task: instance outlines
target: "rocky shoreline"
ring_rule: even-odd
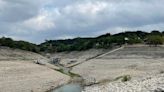
[[[104,84],[102,85],[96,85],[85,87],[83,91],[81,92],[164,92],[164,74],[157,74],[159,75],[150,76],[146,76],[148,77],[133,80],[125,82],[118,81]]]

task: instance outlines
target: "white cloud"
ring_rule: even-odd
[[[163,7],[164,0],[59,0],[32,0],[34,1],[28,0],[0,0],[0,35],[6,35],[12,37],[16,39],[22,39],[35,42],[40,42],[45,40],[43,39],[73,38],[71,37],[86,36],[96,36],[107,32],[116,33],[127,30],[146,30],[146,31],[155,29],[164,30],[164,11],[163,13],[164,5]]]
[[[69,13],[74,11],[77,12],[78,12],[85,15],[89,16],[91,15],[89,14],[94,15],[98,13],[107,7],[107,3],[98,1],[94,1],[96,2],[89,2],[80,4],[76,4],[69,6],[65,7],[65,11]]]
[[[32,18],[25,21],[24,24],[27,29],[29,29],[39,31],[44,31],[48,30],[52,28],[55,28],[55,24],[53,20],[52,18],[51,20],[51,14],[47,12],[47,11],[43,9],[43,10],[40,11],[40,14]]]

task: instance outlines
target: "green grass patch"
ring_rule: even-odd
[[[63,69],[57,69],[59,70],[55,70],[57,71],[67,75],[71,77],[82,77],[80,75],[73,73],[69,71],[68,73],[65,73]]]
[[[131,80],[131,76],[129,75],[123,75],[125,76],[120,76],[114,79],[114,81],[120,80],[120,78],[122,82],[126,82]]]
[[[73,73],[69,71],[69,76],[74,77],[82,77],[80,75]]]

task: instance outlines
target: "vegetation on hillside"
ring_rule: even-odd
[[[102,48],[106,49],[111,48],[115,46],[120,46],[124,44],[146,44],[155,46],[160,45],[164,43],[164,32],[160,32],[156,30],[155,30],[151,32],[150,33],[141,31],[130,32],[130,31],[120,33],[112,35],[109,33],[93,38],[79,38],[60,40],[47,40],[39,45],[38,45],[23,41],[15,41],[10,38],[6,38],[4,37],[0,38],[0,46],[5,46],[13,48],[16,48],[29,51],[36,52],[49,52],[49,53],[67,51],[78,51],[85,50],[93,48],[98,49],[98,48]]]
[[[28,42],[22,41],[14,41],[13,39],[9,38],[2,37],[1,39],[0,37],[0,46],[6,46],[12,48],[25,50],[29,51],[36,52],[38,53],[40,50],[38,46],[34,44]]]
[[[150,33],[141,31],[129,32],[124,32],[112,35],[109,33],[93,38],[77,38],[73,39],[59,40],[48,40],[40,45],[41,51],[52,52],[72,51],[78,51],[85,50],[93,48],[97,49],[98,48],[105,48],[105,49],[114,47],[115,46],[120,46],[124,44],[146,44],[156,46],[162,44],[163,44],[164,40],[164,32],[160,32],[155,30]]]

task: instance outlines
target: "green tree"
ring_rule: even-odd
[[[151,35],[147,37],[147,44],[156,46],[159,45],[163,44],[164,40],[164,37],[163,36],[155,35]]]
[[[161,32],[157,30],[154,30],[149,34],[154,35],[162,35],[162,33]]]

